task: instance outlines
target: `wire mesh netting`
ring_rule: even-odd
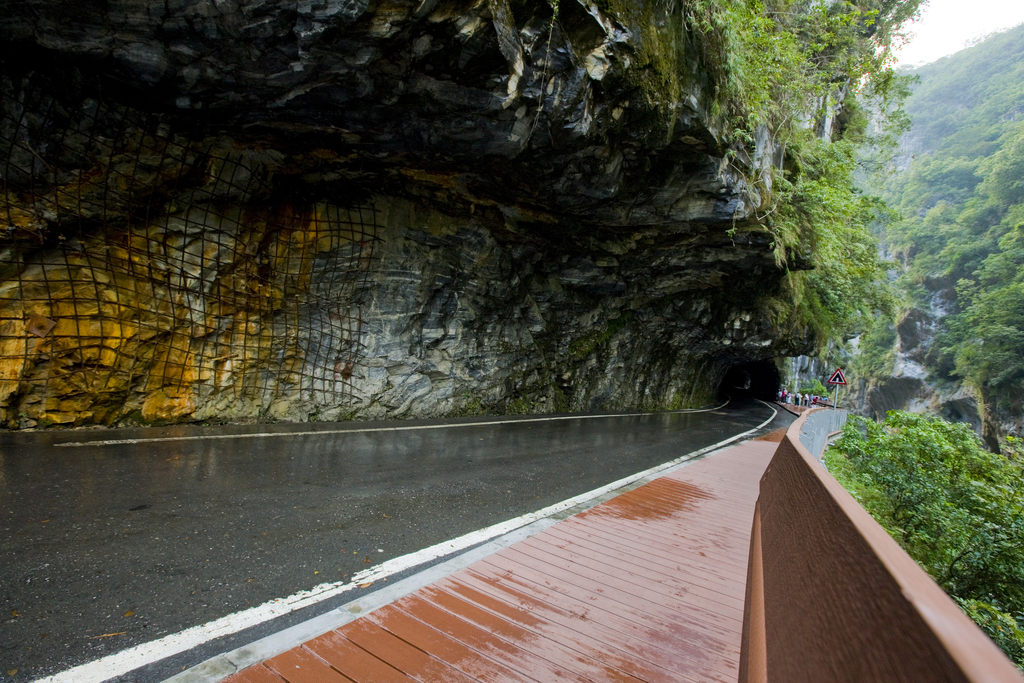
[[[363,301],[378,233],[379,213],[370,202],[348,207],[322,200],[289,205],[274,197],[275,178],[288,173],[289,157],[256,144],[242,145],[208,128],[176,126],[171,118],[84,96],[69,104],[24,80],[3,75],[0,126],[0,405],[6,425],[109,423],[138,414],[146,420],[274,415],[278,399],[305,405],[307,414],[344,406],[352,394],[352,376],[360,358]]]

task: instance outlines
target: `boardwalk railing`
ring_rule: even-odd
[[[917,683],[937,681],[1024,683],[1015,666],[839,484],[828,473],[801,442],[800,434],[813,412],[793,422],[762,479],[753,523],[740,666],[739,683],[773,683],[881,681]]]

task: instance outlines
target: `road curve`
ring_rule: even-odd
[[[379,563],[555,503],[751,429],[772,414],[763,403],[745,402],[710,411],[510,420],[504,418],[455,421],[233,426],[15,433],[0,435],[0,581],[3,613],[0,646],[0,680],[31,681],[142,643],[331,581],[343,580]],[[157,680],[206,657],[259,636],[276,624],[235,635],[122,680]]]

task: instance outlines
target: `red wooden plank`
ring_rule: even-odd
[[[306,643],[305,648],[322,658],[333,668],[357,683],[408,683],[411,679],[395,668],[349,641],[340,632],[332,631]]]
[[[588,533],[606,538],[613,543],[623,542],[628,546],[652,547],[664,552],[668,558],[674,559],[680,551],[695,551],[722,566],[723,570],[728,571],[738,563],[745,565],[746,556],[739,548],[741,538],[749,538],[749,529],[731,531],[727,537],[712,527],[694,525],[696,528],[681,534],[657,534],[648,529],[629,528],[623,525],[587,528],[571,524],[565,524],[562,528],[567,533]]]
[[[774,445],[777,449],[777,444],[762,443],[756,445],[753,450],[743,448],[745,452],[728,449],[719,453],[714,457],[696,461],[667,475],[669,477],[686,476],[685,472],[694,472],[703,475],[722,475],[738,481],[744,481],[743,473],[757,467],[766,468],[773,452],[770,448]]]
[[[699,476],[719,479],[725,483],[746,484],[750,482],[748,475],[753,475],[756,480],[760,478],[774,454],[777,443],[748,443],[732,447],[711,457],[694,462],[667,475],[668,479],[686,476]]]
[[[746,556],[733,549],[724,550],[717,547],[707,539],[701,542],[692,538],[682,537],[669,538],[652,536],[645,531],[615,527],[599,529],[594,528],[584,529],[571,524],[565,524],[563,531],[570,534],[585,533],[606,538],[609,544],[621,544],[642,552],[649,548],[651,552],[657,552],[667,559],[674,561],[687,563],[702,571],[713,571],[724,579],[745,581]],[[686,557],[694,554],[701,559],[696,564]],[[749,539],[749,529],[745,535]],[[680,556],[681,551],[686,554]]]
[[[266,668],[261,663],[243,670],[228,677],[223,679],[222,683],[284,683],[284,679],[275,673]]]
[[[648,527],[630,527],[622,524],[598,526],[563,523],[536,535],[541,538],[569,534],[577,536],[591,536],[604,539],[614,547],[625,541],[625,547],[657,547],[667,559],[675,560],[680,554],[703,552],[702,558],[707,557],[712,563],[721,564],[727,571],[740,561],[745,567],[748,551],[739,549],[745,538],[749,540],[750,529],[724,531],[700,519],[689,520],[690,527],[684,534],[664,534]]]
[[[682,532],[666,533],[648,528],[632,527],[624,524],[606,525],[588,525],[576,523],[571,518],[543,532],[556,533],[555,528],[562,532],[580,535],[588,534],[608,538],[612,543],[626,542],[626,546],[653,546],[666,553],[666,557],[673,559],[680,549],[688,550],[692,549],[708,553],[717,553],[723,562],[729,563],[737,556],[745,556],[740,547],[744,539],[749,539],[750,528],[725,531],[705,522],[708,520],[691,520],[691,527]]]
[[[748,529],[753,513],[753,505],[750,505],[750,514],[736,522],[730,522],[715,515],[713,511],[700,510],[657,522],[624,517],[620,515],[594,515],[574,518],[575,524],[589,528],[599,528],[612,527],[642,531],[653,536],[665,538],[686,537],[695,539],[704,538],[703,534],[707,531],[714,533],[727,542],[738,534],[749,533]],[[700,534],[693,534],[694,529],[699,528]]]
[[[337,632],[356,645],[385,661],[391,666],[417,681],[450,681],[454,683],[471,683],[476,680],[446,664],[366,619],[362,618],[344,627]]]
[[[516,573],[499,575],[481,572],[476,569],[460,572],[458,580],[486,592],[534,609],[533,605],[542,604],[568,615],[586,615],[592,623],[617,634],[617,638],[639,642],[668,652],[705,651],[721,652],[724,656],[735,658],[738,651],[721,639],[735,640],[735,635],[716,632],[709,638],[704,629],[689,631],[673,628],[676,624],[667,624],[641,609],[632,608],[612,601],[597,599],[592,594],[579,590],[571,590],[563,586],[553,588],[540,582],[544,577],[525,568],[517,568]]]
[[[632,528],[650,528],[654,534],[671,535],[689,530],[691,521],[701,519],[706,520],[706,524],[726,532],[742,531],[749,523],[757,497],[753,495],[748,498],[735,497],[728,500],[730,513],[721,510],[705,507],[695,509],[658,519],[645,501],[643,505],[633,506],[626,500],[618,510],[609,513],[601,505],[573,517],[577,523],[584,523],[621,525]],[[649,515],[645,519],[642,515]]]
[[[590,537],[593,542],[611,547],[621,547],[627,550],[636,549],[644,550],[649,547],[657,550],[661,557],[672,562],[691,556],[695,557],[702,570],[714,570],[719,566],[726,572],[734,571],[737,564],[746,565],[747,553],[741,552],[739,546],[744,537],[749,539],[749,529],[739,532],[731,532],[727,538],[712,528],[702,524],[703,520],[691,520],[694,528],[685,535],[672,536],[652,534],[650,529],[630,529],[619,526],[587,527],[571,524],[560,524],[536,536],[543,538],[555,537],[564,540]]]
[[[700,574],[701,570],[708,573],[717,571],[706,566],[702,568],[695,560],[704,559],[681,556],[677,566],[688,565],[686,572],[672,568],[666,568],[644,561],[646,554],[643,550],[636,551],[589,545],[579,541],[552,543],[558,539],[540,539],[528,547],[607,573],[615,577],[625,579],[633,583],[640,583],[668,594],[682,595],[698,595],[726,606],[735,607],[738,600],[741,604],[744,593],[744,583],[734,578],[730,581],[721,581],[709,587],[692,581],[688,573]]]
[[[350,679],[333,670],[324,662],[312,653],[302,647],[298,647],[265,661],[264,666],[278,673],[289,683],[353,683]]]
[[[732,504],[735,500],[747,498],[758,489],[756,485],[739,489],[716,486],[700,477],[672,478],[667,477],[650,482],[578,515],[583,518],[604,515],[642,521],[656,521],[667,518],[677,518],[710,511],[723,520],[739,521],[743,515]]]
[[[563,680],[734,681],[736,677],[750,527],[760,479],[775,450],[775,443],[745,444],[697,462],[607,502],[493,556],[430,587],[281,656],[229,678],[230,683],[292,683],[438,681],[458,683],[513,681],[523,683]]]
[[[456,616],[415,595],[402,599],[402,611],[428,624],[477,651],[500,661],[508,667],[540,682],[558,679],[584,681],[588,679],[547,658],[548,652],[537,653],[533,637],[514,643],[499,637],[493,633]]]
[[[701,472],[691,469],[682,470],[665,476],[663,480],[674,481],[691,481],[698,484],[715,497],[708,502],[718,504],[730,499],[745,499],[753,492],[759,489],[759,480],[771,459],[766,458],[758,463],[748,463],[727,471],[705,471]]]
[[[648,529],[651,534],[668,537],[684,534],[692,528],[692,523],[696,520],[704,520],[704,525],[727,534],[742,533],[749,524],[753,511],[756,496],[749,500],[749,514],[731,519],[720,516],[713,510],[696,510],[678,516],[656,521],[640,519],[619,514],[609,515],[582,513],[572,518],[576,524],[602,526],[619,526],[632,529]],[[591,510],[601,510],[599,506]]]
[[[643,557],[609,548],[602,548],[596,551],[580,543],[572,543],[561,547],[550,545],[552,554],[558,551],[561,556],[587,566],[601,567],[603,570],[621,572],[621,576],[628,577],[630,581],[651,584],[660,584],[680,596],[698,596],[704,600],[729,608],[743,610],[745,582],[736,582],[731,591],[724,587],[718,591],[703,587],[674,572],[670,572],[646,562]],[[549,544],[548,540],[540,539],[537,546]]]
[[[461,576],[457,581],[454,576],[435,586],[439,589],[521,625],[534,624],[530,629],[645,681],[662,681],[666,683],[678,681],[682,671],[691,669],[696,660],[678,657],[673,653],[652,648],[646,643],[624,634],[615,632],[605,627],[602,622],[606,615],[596,608],[584,613],[568,613],[538,598],[522,600],[500,591],[496,594],[482,590],[471,584],[474,580],[467,576]],[[722,683],[735,683],[735,671],[732,676],[721,676]],[[675,670],[665,667],[665,663],[676,664]]]
[[[483,562],[499,571],[510,571],[514,565],[521,565],[545,575],[550,582],[579,587],[597,597],[603,597],[626,605],[641,605],[644,612],[657,616],[667,623],[677,620],[687,623],[713,625],[724,631],[739,635],[741,628],[740,620],[735,617],[725,617],[702,608],[693,607],[689,609],[678,601],[667,600],[666,596],[637,585],[628,585],[623,582],[614,587],[593,578],[590,572],[583,574],[555,565],[556,558],[548,558],[548,561],[539,560],[531,555],[519,552],[514,546],[502,557],[486,558]]]
[[[672,587],[657,583],[638,582],[606,571],[599,564],[575,561],[567,557],[553,555],[526,544],[521,543],[506,549],[517,559],[525,562],[527,557],[540,564],[557,569],[568,574],[561,574],[564,580],[574,581],[586,579],[601,585],[594,591],[605,595],[619,593],[624,597],[629,596],[642,597],[674,610],[699,609],[703,611],[701,619],[715,621],[724,624],[741,624],[743,608],[732,608],[705,599],[698,595],[680,593]]]
[[[676,576],[683,577],[696,585],[712,590],[734,595],[737,579],[733,577],[721,577],[701,561],[706,557],[706,551],[694,549],[687,554],[675,553],[671,554],[659,548],[637,542],[627,546],[618,539],[592,534],[584,534],[579,531],[559,525],[557,534],[553,534],[554,538],[563,539],[598,552],[603,552],[609,548],[625,553],[642,556],[651,567]]]
[[[472,680],[528,682],[533,680],[470,648],[463,643],[399,610],[387,606],[344,628],[347,636],[362,647],[380,655],[386,655],[389,662],[421,681],[451,681],[455,683]]]
[[[599,660],[600,650],[586,646],[580,638],[572,638],[565,634],[561,640],[557,641],[544,634],[528,629],[442,590],[432,587],[428,587],[419,593],[435,605],[500,637],[508,642],[521,643],[532,652],[592,680],[632,683],[640,679],[623,671],[619,666],[630,663],[625,660],[607,654]],[[602,659],[615,661],[613,664]]]
[[[602,598],[578,585],[555,581],[548,576],[527,567],[508,563],[501,573],[482,573],[481,569],[490,572],[494,567],[470,567],[466,572],[499,585],[504,584],[528,592],[548,591],[580,605],[599,605],[603,611],[647,630],[652,642],[668,649],[672,648],[685,649],[691,646],[714,652],[719,652],[737,662],[739,655],[740,634],[722,628],[718,625],[700,621],[691,613],[670,612],[667,616],[657,610],[657,606],[641,600],[622,602]]]
[[[666,475],[664,479],[698,479],[706,485],[713,487],[712,491],[723,492],[741,492],[758,488],[760,479],[767,467],[771,459],[771,455],[740,461],[733,459],[727,454],[723,454],[720,459],[705,460],[704,467],[689,467],[681,469]]]
[[[714,486],[720,491],[731,490],[741,491],[750,488],[756,488],[773,455],[773,451],[769,454],[740,459],[729,453],[723,453],[713,458],[677,470],[666,475],[664,479],[699,479]]]
[[[720,642],[701,637],[694,638],[699,645],[669,633],[659,624],[650,620],[641,622],[631,621],[607,606],[604,601],[579,600],[564,594],[548,590],[539,584],[527,582],[524,577],[502,578],[463,571],[460,575],[459,582],[500,599],[515,603],[532,610],[543,612],[550,609],[558,609],[561,615],[579,615],[588,619],[589,626],[601,635],[601,639],[613,645],[634,653],[643,660],[686,677],[700,679],[693,671],[707,670],[720,672],[731,681],[736,681],[738,654],[735,648],[724,647]],[[573,627],[570,616],[552,617],[552,621],[560,626]]]

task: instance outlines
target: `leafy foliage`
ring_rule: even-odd
[[[842,340],[867,323],[876,310],[890,311],[893,304],[885,284],[885,269],[878,257],[876,241],[868,227],[886,211],[880,201],[861,194],[854,181],[858,168],[857,147],[863,145],[894,148],[895,137],[908,123],[899,106],[906,84],[891,70],[891,46],[900,40],[903,23],[916,15],[921,0],[865,0],[822,3],[791,0],[692,0],[684,5],[691,36],[698,44],[737,142],[748,147],[765,136],[782,150],[780,163],[762,169],[764,203],[758,216],[772,235],[777,263],[787,271],[783,290],[764,302],[774,313],[776,325],[821,350],[831,341]],[[863,102],[869,103],[880,123],[870,136]]]
[[[998,147],[996,142],[1016,118],[1012,113],[1021,111],[1024,106],[1024,64],[1021,53],[1022,28],[1018,27],[995,35],[975,46],[914,70],[920,82],[905,107],[914,121],[913,138],[920,146],[922,154],[942,153],[943,157],[974,159],[990,156]]]
[[[803,0],[690,0],[684,4],[685,17],[692,37],[705,57],[705,67],[738,129],[751,133],[759,125],[771,126],[773,134],[784,135],[802,127],[808,116],[813,118],[829,104],[841,99],[848,89],[882,99],[892,94],[891,48],[902,40],[904,23],[917,15],[921,0],[842,0],[828,4]]]
[[[896,329],[891,319],[885,316],[878,316],[861,335],[856,355],[851,368],[853,375],[865,379],[875,379],[889,376],[893,368],[895,360],[894,346],[897,339]]]
[[[1019,440],[1009,439],[1004,456],[986,451],[968,426],[894,410],[882,424],[855,417],[851,418],[834,447],[826,455],[825,461],[831,472],[908,552],[975,619],[1018,664],[1024,664],[1024,518],[1024,465]]]
[[[1017,664],[1019,669],[1024,670],[1024,632],[1019,622],[1006,612],[1000,611],[996,605],[976,600],[969,599],[955,598],[956,601],[974,622]]]
[[[801,393],[807,394],[811,394],[819,396],[826,396],[829,394],[829,390],[825,386],[819,379],[812,379],[814,380],[802,382],[799,389]]]
[[[879,258],[876,238],[870,233],[870,225],[887,211],[878,199],[862,195],[854,185],[855,146],[847,140],[832,142],[804,138],[798,148],[803,160],[800,171],[778,181],[775,213],[769,218],[768,225],[785,251],[799,255],[789,273],[781,296],[788,305],[777,305],[777,325],[792,331],[803,330],[816,341],[819,351],[831,340],[842,340],[853,331],[868,325],[877,311],[891,317],[895,302],[887,286],[885,265]]]
[[[916,120],[907,142],[923,151],[886,186],[885,197],[905,217],[886,226],[886,240],[907,266],[901,284],[911,304],[926,306],[935,292],[945,292],[955,306],[942,321],[942,331],[927,362],[936,379],[964,380],[979,390],[984,399],[1018,411],[1024,403],[1024,162],[1024,25],[994,36],[976,46],[919,69],[920,84],[905,106]]]

